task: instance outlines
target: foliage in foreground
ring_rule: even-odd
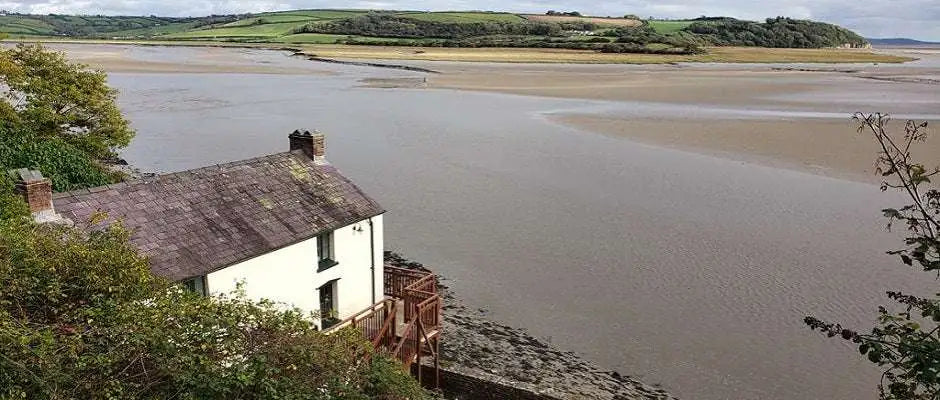
[[[87,154],[91,159],[100,160],[113,157],[115,149],[127,146],[135,134],[115,103],[117,91],[107,85],[106,76],[102,71],[89,70],[87,66],[69,62],[61,52],[49,51],[39,44],[20,44],[15,47],[0,49],[0,80],[2,84],[0,91],[0,121],[5,126],[32,132],[39,139],[56,138]]]
[[[883,306],[879,308],[879,323],[866,334],[845,328],[838,324],[823,321],[811,316],[805,318],[806,325],[831,337],[839,337],[857,344],[860,352],[872,362],[883,368],[882,380],[878,386],[881,400],[924,400],[940,398],[940,293],[930,297],[923,297],[890,290],[886,296],[900,305],[900,311],[893,311]],[[903,248],[887,252],[897,256],[905,266],[913,266],[934,274],[940,273],[940,189],[930,180],[940,173],[938,166],[931,169],[913,159],[910,149],[927,138],[927,123],[917,124],[908,120],[903,136],[886,131],[887,116],[879,114],[865,115],[857,113],[856,118],[860,123],[859,131],[869,131],[881,147],[878,159],[878,170],[884,178],[881,190],[895,189],[905,194],[912,202],[899,208],[882,210],[889,221],[888,227],[898,223],[903,224],[908,233]]]
[[[121,179],[120,175],[107,170],[99,161],[103,158],[113,157],[114,150],[127,145],[134,133],[115,105],[115,91],[107,86],[104,73],[91,71],[82,65],[69,63],[62,53],[50,51],[38,45],[20,45],[14,48],[0,49],[0,82],[4,88],[0,102],[0,171],[22,168],[36,169],[52,181],[54,190],[63,191],[112,183]]]
[[[60,226],[31,224],[26,218],[8,218],[0,223],[0,399],[236,399],[420,399],[427,395],[398,365],[377,355],[367,362],[372,347],[352,330],[324,336],[299,311],[283,311],[269,302],[251,302],[242,297],[200,297],[151,274],[147,263],[127,242],[127,232],[118,227],[88,234]]]

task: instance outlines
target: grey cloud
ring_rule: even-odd
[[[428,10],[491,10],[539,13],[549,9],[564,10],[576,10],[593,15],[611,15],[636,14],[644,17],[685,18],[703,15],[715,16],[719,15],[758,20],[779,15],[820,20],[840,24],[869,37],[910,37],[926,40],[940,40],[940,0],[895,0],[888,2],[841,0],[775,0],[755,1],[733,0],[623,0],[619,1],[555,0],[529,0],[510,3],[494,0],[433,0],[429,1],[407,0],[316,0],[312,1],[294,0],[0,0],[0,8],[21,12],[44,13],[62,13],[182,16],[250,12],[304,8],[382,8]]]

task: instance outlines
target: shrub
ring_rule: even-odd
[[[127,242],[128,233],[119,227],[86,234],[63,226],[31,224],[27,219],[0,220],[0,336],[0,398],[58,399],[118,398],[123,399],[342,399],[397,398],[403,393],[416,400],[426,395],[413,381],[392,370],[394,363],[378,356],[370,363],[363,357],[371,353],[371,345],[352,329],[326,335],[316,330],[313,324],[298,311],[284,311],[269,302],[252,302],[239,295],[227,297],[201,297],[151,274],[146,261]]]

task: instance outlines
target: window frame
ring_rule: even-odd
[[[318,265],[318,272],[326,270],[334,266],[338,265],[338,263],[335,259],[335,238],[334,231],[330,231],[321,234],[316,237],[317,243]]]

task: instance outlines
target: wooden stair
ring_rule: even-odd
[[[442,301],[437,289],[436,277],[430,272],[399,268],[385,264],[384,281],[385,295],[389,297],[381,301],[332,327],[329,331],[351,327],[359,329],[367,339],[371,341],[377,350],[386,352],[398,359],[407,370],[414,370],[419,383],[424,384],[421,363],[423,357],[433,358],[434,374],[434,387],[439,387],[439,346],[442,333],[441,319]],[[417,364],[418,368],[411,368]]]

